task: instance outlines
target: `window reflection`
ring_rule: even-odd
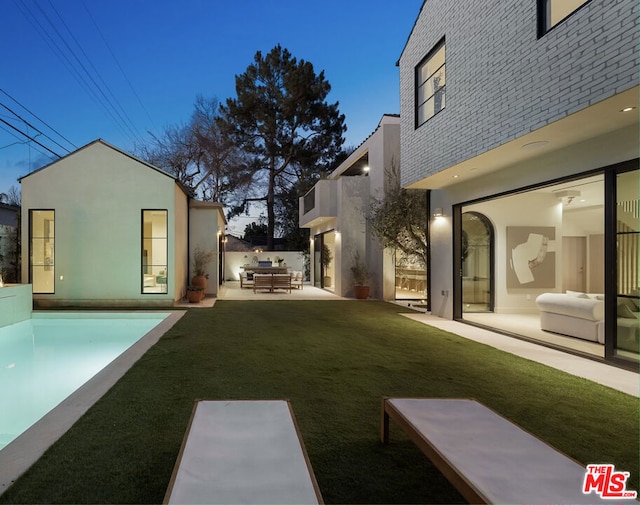
[[[569,16],[584,4],[588,3],[589,0],[539,0],[542,4],[542,11],[544,18],[542,25],[543,33],[549,30]]]
[[[640,295],[639,288],[640,278],[639,265],[640,243],[640,203],[637,190],[640,185],[640,171],[636,170],[617,175],[616,235],[617,255],[617,302],[616,311],[617,321],[616,344],[616,355],[638,360],[640,329]]]

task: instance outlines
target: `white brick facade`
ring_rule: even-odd
[[[639,65],[637,46],[638,2],[634,0],[591,1],[539,39],[537,35],[537,6],[535,0],[513,0],[508,2],[495,0],[457,2],[449,0],[426,0],[400,59],[402,184],[408,185],[528,133],[637,85]],[[446,108],[416,130],[415,125],[415,67],[444,36],[446,40]]]

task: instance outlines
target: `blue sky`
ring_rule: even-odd
[[[15,99],[79,148],[99,137],[123,149],[132,150],[135,140],[148,140],[148,132],[160,133],[164,127],[187,121],[197,94],[222,100],[235,96],[235,75],[243,73],[259,49],[265,54],[279,43],[299,59],[311,62],[317,73],[323,70],[332,87],[329,102],[338,101],[340,110],[347,117],[346,145],[359,145],[375,128],[383,113],[399,113],[399,83],[397,63],[423,0],[306,0],[107,0],[3,0],[0,36],[0,102],[67,149],[75,148],[41,123],[13,100]],[[16,179],[51,160],[36,150],[48,151],[26,140],[0,120],[0,193],[17,184]],[[26,132],[38,134],[0,105],[0,119]],[[40,134],[36,139],[62,156],[68,152]]]

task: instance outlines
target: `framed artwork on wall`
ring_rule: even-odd
[[[507,288],[555,288],[556,282],[556,234],[555,227],[537,226],[508,226],[506,230],[507,248],[507,277],[506,282]]]

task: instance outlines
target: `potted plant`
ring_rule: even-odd
[[[331,282],[332,280],[330,276],[326,275],[327,270],[331,263],[333,258],[332,252],[328,245],[325,243],[322,250],[321,261],[323,267],[324,281],[324,287],[331,287]]]
[[[196,246],[193,253],[193,269],[194,275],[191,283],[193,287],[201,287],[201,299],[204,298],[208,276],[207,271],[206,273],[207,265],[214,259],[214,250],[206,251],[200,248],[200,246]]]
[[[192,286],[187,286],[187,298],[189,303],[200,303],[203,298],[204,291],[202,287]]]
[[[369,281],[370,277],[370,273],[366,264],[360,256],[359,252],[356,252],[353,257],[353,264],[351,267],[354,283],[354,295],[356,299],[367,299],[370,291]]]

